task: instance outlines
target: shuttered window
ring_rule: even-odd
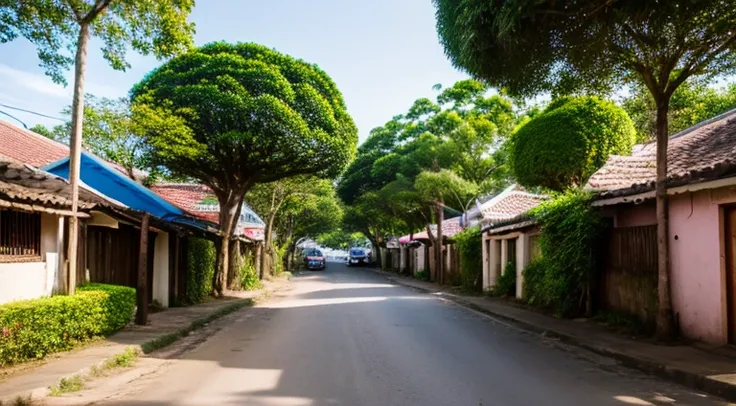
[[[40,260],[41,220],[41,215],[38,213],[28,213],[9,210],[0,210],[0,262],[18,262]]]

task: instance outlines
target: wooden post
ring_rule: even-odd
[[[147,325],[148,303],[148,288],[147,284],[148,258],[148,238],[150,217],[149,213],[145,213],[142,220],[141,225],[138,271],[137,292],[137,304],[138,308],[135,322],[139,325]]]

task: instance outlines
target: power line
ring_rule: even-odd
[[[0,114],[3,114],[17,121],[23,125],[24,127],[24,128],[28,129],[28,127],[23,121],[12,115],[8,113],[1,110],[0,109]]]
[[[32,114],[47,118],[56,120],[61,121],[67,121],[64,119],[47,115],[33,111],[21,108],[8,105],[0,103],[0,106],[7,108]]]

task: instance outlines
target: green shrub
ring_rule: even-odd
[[[252,256],[245,256],[239,269],[238,268],[239,276],[239,280],[241,288],[245,290],[255,290],[261,288],[262,284],[259,278],[259,273],[257,268],[256,270],[255,262]]]
[[[32,359],[40,359],[50,353],[71,349],[77,344],[105,334],[111,333],[123,327],[130,320],[135,303],[135,290],[131,288],[95,284],[83,287],[73,296],[58,296],[13,302],[0,306],[0,366],[6,366]]]
[[[474,227],[464,230],[453,237],[457,245],[460,255],[460,283],[463,289],[467,291],[480,291],[482,288],[482,235],[480,227]]]
[[[523,278],[522,295],[524,301],[531,305],[541,307],[547,307],[551,305],[549,301],[550,294],[546,291],[551,282],[546,280],[547,275],[546,270],[547,266],[543,257],[529,263],[523,271]]]
[[[419,280],[428,281],[430,280],[430,274],[429,270],[421,270],[423,271],[418,271],[414,276],[414,278]]]
[[[125,286],[94,283],[78,287],[77,290],[82,292],[95,291],[103,292],[108,296],[104,303],[105,314],[104,318],[105,324],[102,333],[107,334],[113,333],[125,327],[133,318],[136,306],[136,289]]]
[[[595,261],[603,224],[600,218],[591,206],[591,194],[578,190],[569,190],[553,199],[545,202],[532,211],[532,215],[539,220],[542,231],[540,239],[543,261],[525,272],[531,277],[531,283],[525,278],[525,284],[529,284],[526,295],[538,305],[553,307],[560,315],[573,315],[579,312],[585,288],[596,265]]]
[[[511,160],[514,173],[521,184],[530,187],[540,186],[559,191],[574,185],[582,186],[593,173],[603,165],[611,154],[628,154],[635,143],[636,133],[633,123],[625,111],[611,102],[594,97],[576,97],[556,99],[540,114],[518,129],[513,137]]]
[[[212,279],[214,274],[216,262],[216,251],[215,244],[211,241],[202,238],[190,237],[188,247],[187,291],[186,298],[182,301],[187,305],[202,303],[212,291]]]
[[[505,267],[503,274],[498,277],[495,285],[492,290],[492,294],[495,296],[514,296],[516,291],[516,268],[514,263],[508,262]]]

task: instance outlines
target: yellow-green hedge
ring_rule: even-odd
[[[51,353],[70,349],[79,343],[100,335],[109,334],[122,328],[131,320],[135,306],[135,289],[126,287],[96,284],[78,288],[79,292],[73,296],[58,296],[13,302],[0,306],[0,368],[32,359],[40,359]]]

